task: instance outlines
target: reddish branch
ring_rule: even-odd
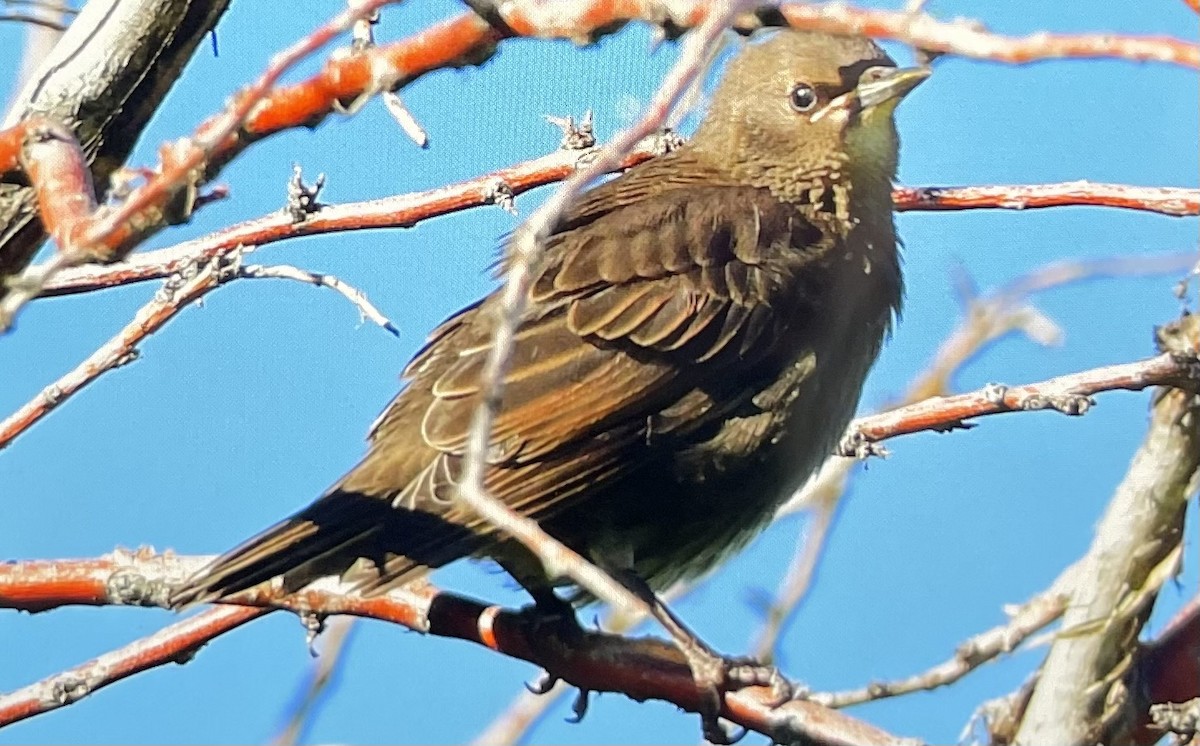
[[[1192,216],[1200,214],[1200,189],[1131,186],[1127,185],[1076,181],[1050,184],[947,187],[899,187],[892,193],[898,211],[915,210],[931,211],[985,208],[1018,210],[1065,206],[1087,206],[1110,207],[1147,211],[1176,216]]]
[[[673,645],[653,638],[630,639],[587,631],[569,641],[526,616],[444,593],[423,583],[369,599],[338,593],[336,586],[317,585],[299,593],[284,597],[269,588],[248,592],[236,600],[245,606],[212,609],[170,626],[156,634],[90,662],[0,698],[0,726],[60,707],[140,670],[189,657],[203,643],[273,608],[284,608],[303,614],[347,614],[397,623],[421,632],[469,641],[535,664],[586,691],[617,691],[639,700],[652,698],[669,701],[686,710],[698,711],[702,701],[685,659]],[[94,605],[127,604],[150,606],[161,604],[171,584],[207,558],[174,557],[145,550],[93,560],[0,564],[0,607],[37,611],[73,604]],[[897,745],[902,741],[869,725],[812,702],[795,701],[773,709],[768,706],[769,689],[750,688],[726,695],[721,716],[784,743],[792,742]]]
[[[164,249],[132,254],[127,260],[107,266],[87,265],[62,271],[45,286],[44,296],[74,294],[166,277],[188,266],[224,256],[239,249],[247,253],[261,246],[296,237],[372,228],[410,228],[427,219],[503,201],[535,188],[563,180],[574,172],[580,160],[579,151],[561,151],[462,182],[431,190],[362,202],[323,206],[301,223],[282,213],[275,213]],[[942,211],[976,209],[1030,209],[1066,206],[1116,207],[1176,216],[1200,216],[1200,189],[1148,187],[1075,181],[1053,184],[950,187],[899,187],[893,195],[897,211]],[[654,143],[644,143],[628,155],[619,168],[628,168],[653,157],[659,147]]]
[[[862,455],[872,452],[872,445],[897,436],[928,430],[942,432],[970,426],[964,420],[982,416],[1011,412],[1052,409],[1068,415],[1082,415],[1093,403],[1091,396],[1104,391],[1121,390],[1139,391],[1152,386],[1176,386],[1192,390],[1200,390],[1200,363],[1195,356],[1187,357],[1170,353],[1165,353],[1142,361],[1104,367],[1020,386],[991,385],[980,390],[953,396],[933,397],[920,402],[855,420],[841,448],[842,456]]]
[[[23,278],[0,309],[0,327],[59,270],[94,258],[117,259],[167,222],[186,220],[194,206],[196,190],[250,143],[286,128],[316,125],[331,113],[347,111],[364,98],[383,91],[394,91],[431,70],[479,63],[490,57],[499,41],[512,36],[556,37],[590,41],[630,20],[643,19],[674,29],[695,27],[708,13],[708,3],[696,2],[683,8],[657,0],[602,1],[546,4],[514,2],[495,7],[494,24],[471,12],[440,23],[400,42],[332,56],[319,73],[297,84],[274,88],[284,71],[388,0],[365,0],[278,55],[259,79],[236,97],[229,110],[204,122],[191,138],[162,146],[159,165],[154,175],[114,210],[93,210],[83,219],[78,213],[81,204],[94,208],[91,191],[83,198],[64,195],[39,202],[43,223],[52,235],[70,237],[57,261],[45,266],[47,272]],[[792,26],[862,34],[905,41],[923,49],[1015,63],[1066,57],[1114,57],[1200,67],[1200,46],[1175,39],[1104,34],[1071,36],[1040,34],[1021,39],[985,33],[978,24],[964,21],[941,23],[924,14],[873,10],[834,5],[811,6],[799,3],[782,5],[782,15]],[[33,164],[28,158],[46,124],[31,119],[0,133],[0,174],[23,170],[28,176],[84,184],[86,168]],[[749,31],[763,24],[761,16],[748,13],[739,19],[738,30]],[[74,208],[63,212],[56,208],[73,200]],[[71,143],[56,137],[60,151]],[[44,195],[47,185],[34,183]]]
[[[693,711],[699,701],[687,663],[673,646],[659,640],[590,633],[568,643],[543,625],[535,631],[529,618],[439,591],[428,584],[414,584],[382,597],[367,599],[341,593],[335,583],[323,582],[297,594],[282,597],[271,587],[243,594],[237,600],[240,606],[218,607],[180,621],[148,637],[0,698],[0,727],[64,706],[135,673],[172,662],[184,662],[207,642],[277,607],[305,615],[351,615],[396,623],[424,633],[466,640],[532,663],[584,690],[621,692],[636,699],[659,698]],[[25,562],[0,565],[0,607],[37,613],[69,605],[107,606],[116,605],[162,606],[171,585],[209,559],[140,550],[135,553],[119,551],[99,559]],[[861,722],[803,700],[772,710],[764,704],[765,690],[749,689],[726,695],[723,716],[782,742],[805,737],[816,743],[893,744],[898,740]],[[1200,644],[1200,603],[1192,602],[1177,615],[1157,641],[1145,647],[1138,663],[1153,702],[1180,701],[1200,695],[1200,677],[1194,676],[1194,652]]]
[[[138,345],[147,337],[162,327],[185,307],[214,289],[229,277],[214,261],[198,265],[194,263],[189,266],[193,274],[186,280],[180,277],[178,282],[169,281],[155,297],[140,309],[131,322],[78,366],[46,387],[31,400],[7,418],[0,421],[0,449],[4,448],[14,439],[62,403],[106,372],[136,359]]]

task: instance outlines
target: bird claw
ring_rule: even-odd
[[[537,682],[532,684],[528,682],[524,683],[525,688],[531,693],[537,695],[544,695],[550,692],[560,679],[560,678],[552,674],[545,670]]]
[[[727,659],[726,682],[734,690],[754,686],[762,686],[771,689],[771,697],[768,703],[771,708],[777,707],[794,698],[797,693],[796,687],[782,675],[775,666],[766,665],[752,658],[739,658],[735,659]]]
[[[755,659],[746,657],[733,658],[721,656],[697,641],[695,646],[685,652],[695,681],[703,696],[703,700],[700,710],[704,738],[712,743],[727,746],[738,742],[747,734],[744,728],[738,733],[732,733],[722,725],[719,718],[725,693],[753,686],[769,687],[771,696],[767,704],[773,709],[792,699],[796,691],[794,686],[773,666],[765,665]]]
[[[581,723],[588,710],[590,690],[580,688],[572,705],[573,715],[565,718],[566,722],[574,724]]]

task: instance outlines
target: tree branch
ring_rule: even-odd
[[[1093,405],[1092,396],[1105,391],[1122,390],[1137,391],[1154,386],[1178,386],[1193,391],[1200,385],[1200,362],[1194,353],[1165,353],[1141,361],[1103,367],[1016,387],[993,384],[976,391],[952,396],[935,397],[890,411],[861,418],[853,422],[839,450],[841,455],[862,457],[877,452],[876,444],[896,436],[923,431],[943,432],[972,426],[964,420],[982,416],[1022,411],[1054,410],[1072,416],[1082,415]]]
[[[70,122],[84,153],[91,181],[103,185],[127,157],[144,127],[166,96],[201,40],[211,31],[228,6],[228,0],[197,2],[190,0],[97,0],[84,4],[66,32],[14,100],[0,128],[10,128],[29,118],[45,117],[58,122]],[[23,269],[45,237],[32,188],[18,181],[0,179],[0,298],[6,293],[5,278]],[[6,163],[15,166],[18,142],[16,151],[9,149]]]
[[[1021,743],[1089,744],[1127,741],[1135,722],[1124,680],[1132,665],[1139,632],[1162,585],[1175,571],[1179,558],[1186,502],[1200,482],[1200,396],[1193,391],[1163,389],[1156,394],[1148,433],[1098,527],[1091,547],[1081,562],[1080,572],[1059,632],[1034,688],[1016,738]],[[1158,332],[1165,357],[1195,355],[1200,348],[1200,316],[1188,316]]]
[[[186,658],[207,641],[276,607],[304,614],[361,616],[400,624],[422,633],[465,640],[532,663],[584,690],[621,692],[635,699],[662,699],[690,711],[699,711],[704,701],[683,655],[672,645],[653,638],[633,638],[587,632],[580,639],[565,641],[530,617],[449,594],[419,582],[381,596],[364,598],[350,594],[330,578],[289,596],[281,595],[276,584],[264,585],[230,599],[236,606],[217,607],[176,623],[151,636],[56,676],[0,697],[0,727],[69,704],[117,680],[148,668]],[[174,556],[141,549],[92,560],[0,564],[0,607],[37,612],[70,604],[163,606],[171,587],[211,558]],[[784,743],[849,744],[900,746],[911,743],[813,702],[793,701],[772,709],[767,687],[752,687],[725,695],[720,716]]]
[[[189,195],[250,143],[295,125],[314,126],[330,113],[355,109],[355,102],[385,90],[393,92],[433,69],[479,63],[491,56],[498,41],[516,35],[591,40],[635,18],[650,20],[673,32],[699,24],[711,11],[707,1],[684,4],[647,0],[616,6],[598,1],[569,3],[510,2],[497,7],[491,23],[473,12],[444,22],[401,42],[366,49],[330,60],[319,74],[296,85],[271,90],[279,76],[293,61],[325,44],[334,36],[387,1],[365,0],[278,56],[260,79],[238,98],[230,111],[203,124],[191,140],[163,147],[161,167],[118,208],[86,221],[76,240],[39,273],[25,273],[0,306],[0,327],[7,327],[20,305],[38,294],[57,271],[97,257],[118,259],[166,222],[186,220],[193,206]],[[788,3],[774,11],[739,15],[735,28],[746,33],[762,26],[765,18],[782,19],[794,27],[863,34],[904,41],[924,50],[1016,63],[1068,57],[1111,57],[1200,67],[1200,46],[1166,37],[1127,37],[1109,34],[1071,36],[1040,34],[1022,39],[995,35],[968,21],[940,22],[922,13],[867,10],[840,5]],[[0,133],[0,173],[18,169],[21,151],[30,133],[19,125]],[[49,229],[54,232],[53,215],[42,213]]]

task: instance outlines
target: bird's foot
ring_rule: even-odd
[[[745,736],[746,731],[732,732],[719,719],[725,693],[755,686],[769,687],[771,691],[770,706],[776,707],[790,700],[794,694],[794,687],[774,666],[766,665],[750,657],[726,657],[716,652],[696,638],[688,644],[680,645],[703,698],[700,710],[704,738],[711,743],[728,745],[735,743]]]
[[[550,636],[569,646],[579,642],[586,633],[579,622],[573,606],[548,589],[546,592],[536,594],[534,604],[523,609],[522,614],[530,620],[533,634],[538,637]]]

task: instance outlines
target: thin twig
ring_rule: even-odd
[[[162,327],[185,307],[202,297],[227,279],[218,262],[206,262],[198,268],[193,265],[191,276],[186,278],[181,273],[176,280],[169,279],[155,297],[141,308],[130,323],[76,367],[42,390],[39,394],[7,418],[0,422],[0,450],[8,445],[18,436],[56,407],[108,371],[135,360],[138,354],[137,347],[144,339]]]
[[[352,618],[337,617],[326,622],[327,629],[322,632],[319,641],[322,647],[318,655],[314,649],[315,659],[303,684],[303,688],[284,727],[272,742],[273,746],[292,746],[300,742],[312,720],[323,697],[327,695],[339,668],[345,661],[345,651],[356,621]]]
[[[1013,651],[1032,635],[1061,617],[1078,574],[1078,565],[1072,565],[1057,578],[1048,589],[1011,611],[1007,622],[972,637],[960,644],[953,657],[923,672],[903,679],[887,682],[874,682],[862,688],[844,691],[809,695],[811,699],[833,708],[841,708],[918,691],[925,691],[956,682],[983,664]]]
[[[1133,665],[1139,634],[1161,585],[1176,573],[1181,556],[1186,505],[1200,479],[1200,395],[1193,391],[1164,389],[1154,399],[1148,431],[1096,529],[1093,541],[1080,563],[1079,574],[1063,624],[1037,680],[1017,734],[1017,742],[1075,744],[1127,741],[1136,719],[1130,711],[1126,675]],[[1159,344],[1166,357],[1193,355],[1200,349],[1200,317],[1188,316],[1159,330]]]
[[[1184,270],[1193,257],[1190,252],[1169,254],[1058,261],[1033,270],[983,297],[965,297],[962,321],[939,347],[928,366],[910,384],[900,401],[884,407],[885,411],[947,393],[954,374],[986,348],[1015,331],[1042,345],[1057,344],[1061,335],[1056,325],[1026,301],[1034,293],[1081,280],[1109,276],[1137,276],[1167,274]],[[832,518],[856,462],[851,457],[833,456],[803,489],[776,512],[775,520],[803,509],[814,514],[765,615],[765,621],[751,650],[761,658],[770,658],[782,632],[805,595],[814,575]]]
[[[68,399],[105,373],[137,359],[139,344],[162,327],[185,307],[221,285],[236,279],[287,279],[331,288],[349,300],[362,316],[397,336],[399,332],[391,321],[366,298],[365,294],[333,275],[312,272],[287,265],[241,265],[239,255],[221,254],[168,279],[157,295],[139,310],[132,321],[99,349],[76,367],[45,388],[26,404],[0,423],[0,449],[6,447],[17,437]]]
[[[678,61],[668,74],[638,123],[619,134],[599,152],[594,160],[566,181],[517,231],[510,247],[511,262],[505,276],[493,344],[479,382],[482,395],[470,428],[458,498],[492,524],[530,548],[541,561],[549,578],[569,577],[600,600],[619,610],[642,610],[646,604],[609,575],[548,535],[535,520],[521,516],[488,494],[484,482],[492,424],[501,404],[503,380],[514,345],[515,333],[525,310],[529,284],[540,258],[541,245],[564,210],[589,183],[616,166],[637,143],[660,128],[691,81],[700,74],[709,47],[719,38],[742,3],[732,0],[712,5],[702,25],[686,38]]]
[[[561,181],[575,172],[592,154],[591,150],[569,152],[560,150],[543,157],[511,166],[473,179],[429,190],[368,201],[332,205],[324,204],[300,222],[280,210],[171,247],[132,254],[126,260],[108,265],[89,265],[63,270],[45,288],[45,295],[73,294],[165,277],[185,266],[239,252],[244,256],[265,245],[295,237],[374,228],[410,228],[429,218],[496,203],[499,184],[507,195],[516,196],[540,186]],[[653,156],[655,152],[653,137],[636,147],[614,170],[627,168]]]
[[[115,209],[95,212],[81,233],[71,235],[69,244],[59,246],[59,251],[52,260],[27,270],[11,283],[9,291],[0,301],[0,330],[7,329],[22,306],[40,293],[57,272],[115,251],[111,239],[123,231],[131,233],[117,244],[128,244],[126,251],[132,247],[133,224],[146,223],[142,230],[151,228],[150,222],[137,220],[139,215],[164,199],[164,195],[195,184],[200,169],[216,148],[228,140],[259,103],[273,88],[285,72],[350,28],[358,20],[370,15],[381,6],[397,0],[358,0],[346,10],[299,41],[274,56],[261,76],[237,96],[226,112],[205,124],[189,142],[180,141],[165,149],[162,169],[146,183],[136,189]]]
[[[1093,403],[1090,397],[1100,392],[1118,390],[1140,391],[1153,386],[1179,386],[1193,388],[1200,386],[1200,363],[1186,355],[1165,353],[1136,362],[1108,366],[1015,387],[993,384],[975,391],[953,396],[935,397],[890,411],[861,418],[853,423],[841,449],[843,455],[862,455],[864,448],[896,436],[924,431],[944,432],[968,426],[964,420],[982,416],[1021,411],[1053,410],[1068,415],[1082,415]]]
[[[246,265],[238,268],[236,277],[251,279],[282,279],[293,280],[322,287],[327,287],[339,293],[356,307],[363,318],[376,324],[394,335],[399,335],[399,331],[387,317],[369,301],[365,293],[333,275],[309,271],[290,265]]]
[[[62,270],[45,287],[42,295],[53,296],[86,292],[165,277],[182,267],[237,251],[247,254],[262,246],[295,237],[372,228],[411,228],[426,219],[497,203],[497,184],[511,197],[567,178],[595,152],[588,149],[580,151],[559,151],[459,183],[426,191],[373,200],[322,206],[299,223],[278,211],[171,247],[131,254],[126,260],[107,265],[90,264]],[[928,211],[1014,208],[1017,203],[1028,209],[1068,206],[1118,207],[1175,216],[1200,215],[1200,189],[1155,188],[1081,182],[1054,184],[971,187],[898,187],[893,194],[897,211]],[[1129,257],[1111,268],[1112,274],[1130,274],[1140,263],[1149,267],[1145,273],[1159,273],[1160,262],[1169,262],[1174,272],[1175,259]],[[639,143],[612,171],[628,168],[655,156],[658,138],[651,137]],[[1063,266],[1063,270],[1094,274],[1086,260]]]

